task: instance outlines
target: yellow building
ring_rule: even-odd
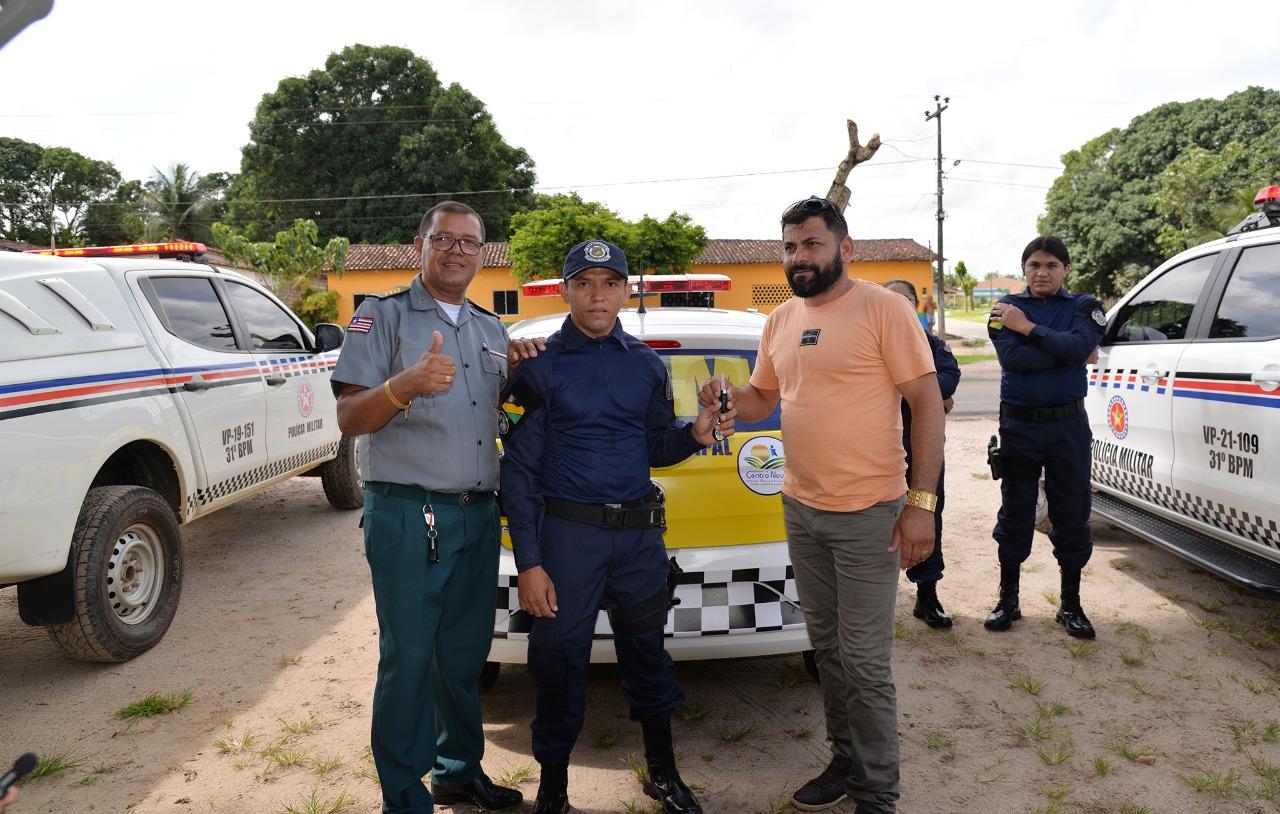
[[[732,280],[731,290],[702,296],[716,307],[740,310],[755,308],[767,313],[792,295],[781,266],[781,240],[712,239],[690,270],[690,274],[723,274]],[[328,289],[339,293],[339,321],[346,325],[363,296],[407,284],[420,268],[419,258],[412,245],[351,245],[344,276],[328,275]],[[482,268],[469,288],[468,296],[479,305],[491,309],[509,321],[564,311],[566,307],[558,297],[524,297],[519,283],[512,277],[507,243],[489,243],[484,248]],[[929,249],[909,239],[855,239],[851,275],[879,284],[898,277],[913,282],[922,297],[931,291],[931,269],[935,256]],[[651,295],[646,296],[646,306],[687,304],[688,295]],[[555,270],[546,277],[555,278]]]

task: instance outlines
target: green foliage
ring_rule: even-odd
[[[224,197],[232,177],[226,173],[200,174],[184,163],[179,162],[172,165],[167,173],[154,168],[152,179],[145,184],[141,202],[145,220],[143,238],[148,241],[177,240],[190,240],[207,243],[213,242],[212,226],[225,209]]]
[[[661,221],[647,215],[637,222],[628,222],[601,204],[583,200],[575,194],[571,194],[540,197],[537,209],[515,215],[511,222],[510,252],[513,276],[521,282],[542,278],[558,277],[566,254],[573,245],[587,239],[603,239],[618,244],[626,254],[632,273],[674,274],[687,272],[707,243],[706,232],[686,215],[674,212]]]
[[[298,219],[290,229],[277,232],[272,242],[254,242],[234,228],[222,223],[214,224],[213,231],[216,241],[230,261],[248,266],[266,277],[268,287],[310,325],[337,319],[337,293],[315,290],[313,283],[330,271],[343,275],[350,241],[340,237],[331,238],[324,246],[318,245],[319,231],[315,221]]]
[[[414,235],[423,211],[446,197],[458,197],[476,208],[485,219],[489,240],[506,240],[511,215],[533,205],[534,162],[523,149],[506,144],[481,100],[456,83],[444,87],[430,63],[407,49],[392,46],[374,47],[356,44],[328,56],[323,69],[281,80],[274,91],[264,95],[250,124],[250,141],[242,150],[241,173],[229,196],[240,201],[275,199],[275,204],[231,203],[228,220],[253,240],[303,216],[317,218],[323,237],[342,235],[357,243],[405,243]],[[315,200],[351,196],[380,196],[363,200]],[[296,203],[279,199],[308,198]]]
[[[114,191],[121,181],[118,171],[108,162],[91,159],[73,150],[62,147],[46,147],[10,138],[0,138],[0,201],[0,237],[43,245],[49,245],[51,226],[58,245],[82,244],[85,218],[89,204]]]
[[[966,310],[974,311],[973,297],[973,293],[979,281],[968,272],[967,267],[962,259],[955,264],[954,270],[955,284],[962,289],[965,298]]]
[[[184,690],[176,693],[152,693],[139,700],[127,705],[116,712],[115,717],[122,720],[127,720],[131,724],[143,719],[176,712],[194,703],[196,699],[191,690]]]
[[[1064,170],[1047,194],[1046,212],[1038,224],[1040,234],[1058,234],[1069,242],[1074,268],[1068,287],[1110,297],[1123,293],[1132,283],[1165,259],[1169,250],[1195,242],[1217,228],[1238,191],[1249,185],[1255,190],[1277,174],[1276,128],[1280,123],[1280,91],[1251,87],[1220,100],[1208,99],[1164,104],[1134,119],[1128,126],[1103,133],[1063,156]]]

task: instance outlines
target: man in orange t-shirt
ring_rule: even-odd
[[[899,794],[897,714],[891,659],[898,572],[926,559],[934,547],[934,493],[942,461],[943,409],[930,348],[909,303],[898,294],[847,276],[854,246],[841,211],[826,199],[810,198],[790,206],[782,215],[784,271],[796,297],[776,308],[766,323],[750,384],[731,390],[740,421],[759,421],[782,403],[782,433],[787,463],[782,492],[789,548],[810,640],[815,648],[833,757],[826,770],[796,791],[791,800],[798,810],[822,810],[852,796],[860,814],[894,812]],[[908,491],[900,406],[904,397],[912,412],[913,481]],[[712,378],[699,393],[704,407],[719,399],[720,383]]]

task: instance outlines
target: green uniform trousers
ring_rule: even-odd
[[[428,771],[438,787],[466,784],[478,776],[485,745],[477,682],[490,648],[493,625],[500,533],[498,508],[492,495],[459,507],[458,497],[395,484],[367,482],[364,514],[365,552],[370,567],[379,625],[380,658],[373,701],[371,747],[383,794],[383,812],[398,814],[432,812],[433,798],[421,780]],[[433,507],[439,560],[430,563],[424,507]]]

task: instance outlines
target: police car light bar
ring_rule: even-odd
[[[1275,185],[1261,188],[1254,198],[1255,211],[1227,232],[1228,236],[1265,228],[1280,226],[1280,186]]]
[[[691,274],[687,275],[644,275],[644,287],[646,293],[684,293],[730,291],[732,286],[731,278],[725,275],[715,274]],[[537,297],[558,295],[560,280],[540,280],[522,284],[522,294],[527,297]],[[632,296],[638,296],[640,276],[633,275],[628,278]]]
[[[167,242],[106,246],[27,250],[26,253],[50,256],[73,257],[109,257],[114,256],[200,254],[207,251],[206,244],[183,241],[171,241]]]

